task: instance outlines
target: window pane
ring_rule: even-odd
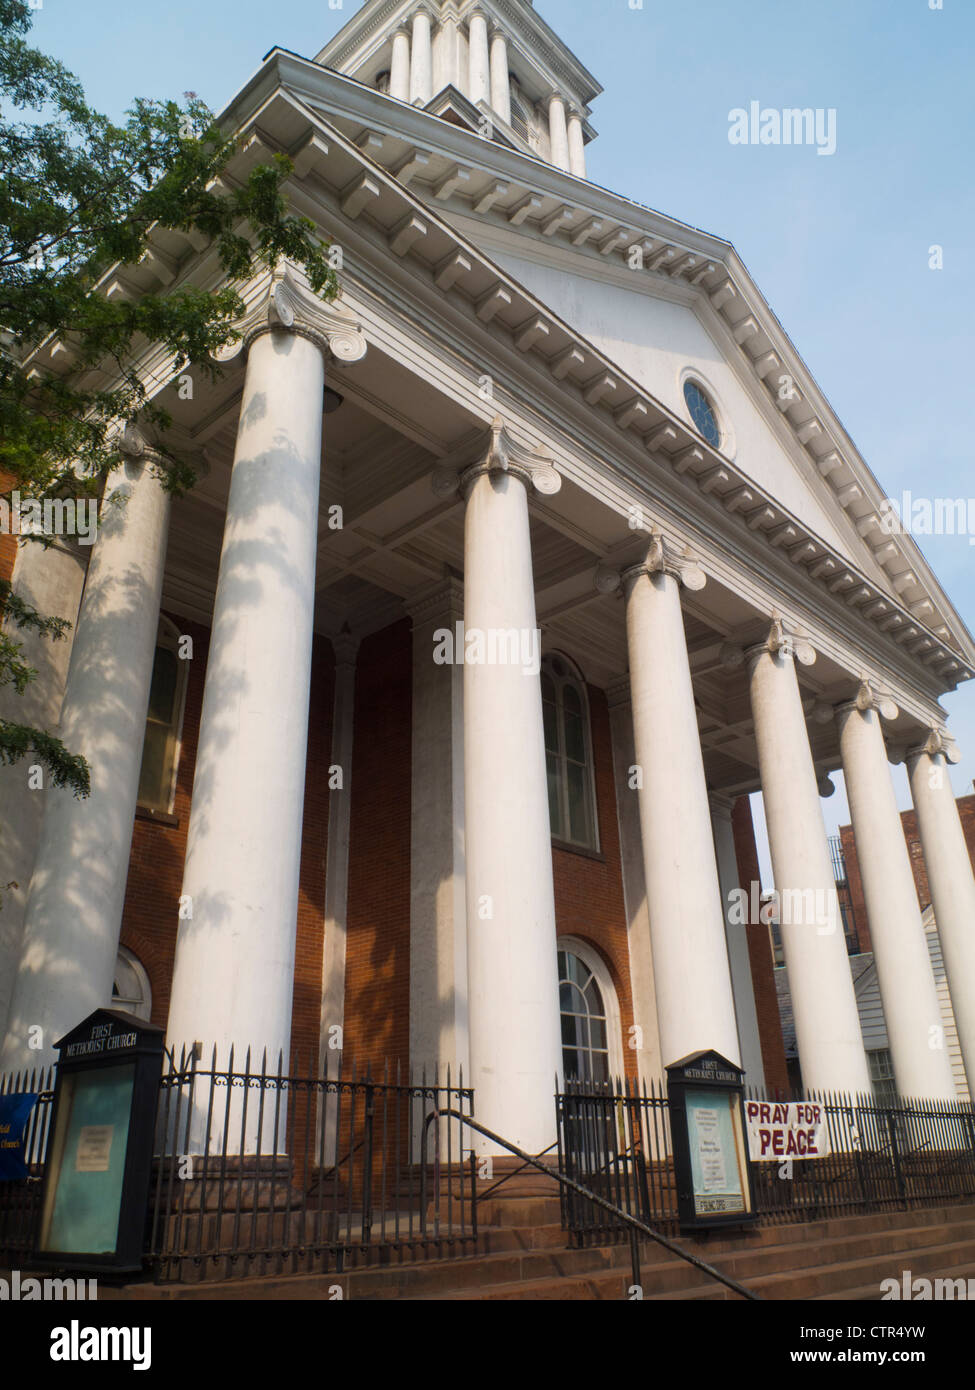
[[[564,831],[562,821],[561,803],[559,783],[559,760],[552,754],[547,754],[547,777],[551,830],[552,837],[564,838]]]
[[[178,659],[172,651],[161,647],[156,649],[149,698],[148,717],[152,720],[169,725],[174,719],[176,693],[178,681]]]
[[[548,751],[557,753],[559,751],[557,721],[557,711],[554,703],[544,700],[543,705],[543,713],[545,737],[545,746]]]
[[[586,769],[579,764],[569,763],[567,767],[569,800],[570,834],[573,842],[588,844],[592,841],[589,824],[588,803],[586,792]]]
[[[584,725],[581,716],[566,712],[564,721],[565,739],[565,752],[568,758],[579,763],[585,763],[586,759]]]
[[[148,723],[146,732],[140,776],[138,798],[139,802],[158,810],[168,803],[168,767],[167,750],[169,745],[170,731],[168,725]]]
[[[582,703],[578,692],[575,687],[571,685],[566,685],[563,691],[563,701],[566,712],[577,715],[581,715],[582,711]]]
[[[593,1048],[607,1049],[607,1042],[606,1025],[604,1020],[595,1018],[590,1018],[591,1041]]]

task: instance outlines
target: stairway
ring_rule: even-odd
[[[561,1226],[556,1183],[539,1174],[522,1174],[480,1200],[478,1254],[458,1258],[378,1265],[335,1274],[285,1276],[163,1287],[147,1284],[100,1290],[102,1298],[151,1299],[335,1299],[338,1285],[343,1298],[358,1301],[623,1300],[629,1298],[632,1281],[629,1244],[572,1249]],[[975,1202],[914,1209],[680,1238],[680,1245],[768,1300],[881,1299],[881,1281],[911,1271],[913,1276],[975,1278]],[[740,1297],[662,1247],[646,1241],[641,1247],[641,1284],[644,1300],[736,1300]]]

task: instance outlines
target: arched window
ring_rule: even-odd
[[[114,979],[111,1004],[113,1008],[132,1014],[148,1022],[151,1017],[151,988],[148,975],[138,958],[124,946],[120,946],[118,954]]]
[[[554,839],[592,849],[598,849],[595,812],[588,702],[584,683],[565,658],[551,655],[543,660],[541,677],[551,830]]]
[[[572,953],[562,950],[558,953],[563,1062],[563,1072],[566,1080],[606,1082],[610,1077],[606,1015],[602,996],[592,972]]]
[[[167,814],[172,808],[175,786],[188,663],[180,659],[178,652],[179,634],[174,624],[162,616],[159,624],[150,691],[138,795],[139,806]]]

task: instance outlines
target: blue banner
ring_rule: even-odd
[[[31,1111],[37,1100],[37,1093],[23,1093],[0,1096],[0,1181],[16,1181],[25,1179],[28,1175],[25,1158],[24,1133]]]

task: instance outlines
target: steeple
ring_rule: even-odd
[[[583,179],[586,175],[585,146],[597,135],[589,122],[589,105],[603,90],[588,71],[537,13],[531,0],[367,0],[355,16],[317,56],[316,61],[395,98],[479,131],[483,136],[515,146]]]

